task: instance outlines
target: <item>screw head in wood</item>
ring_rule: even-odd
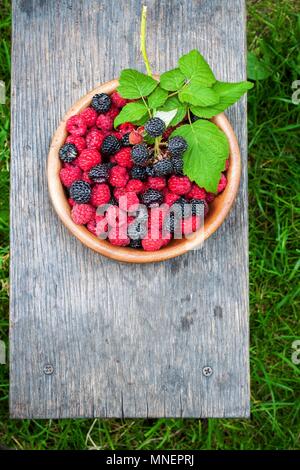
[[[52,364],[45,364],[43,370],[43,371],[45,375],[49,375],[53,374],[54,370],[54,368]]]
[[[213,370],[212,367],[208,366],[204,366],[202,370],[203,375],[206,377],[208,377],[212,375],[213,374]]]

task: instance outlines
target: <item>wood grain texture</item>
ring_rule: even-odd
[[[63,227],[50,205],[46,182],[46,160],[51,137],[65,111],[78,99],[97,84],[118,76],[121,69],[130,66],[143,70],[139,49],[139,17],[142,2],[136,0],[70,1],[15,0],[13,11],[13,59],[11,203],[11,325],[10,360],[11,368],[10,413],[14,418],[110,417],[249,417],[248,338],[248,242],[246,156],[246,103],[245,98],[229,110],[228,114],[239,140],[243,161],[242,184],[236,205],[223,225],[205,244],[201,251],[194,251],[170,261],[148,265],[126,265],[106,259],[86,248]],[[243,0],[149,0],[147,44],[153,71],[161,72],[175,66],[178,56],[197,47],[210,63],[218,79],[236,81],[245,80],[245,8]],[[210,378],[203,375],[202,368],[207,365],[214,369]],[[43,372],[45,364],[52,364],[54,372],[48,375]]]

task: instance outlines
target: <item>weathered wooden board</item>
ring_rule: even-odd
[[[142,2],[136,0],[70,1],[15,0],[13,11],[13,57],[11,199],[11,335],[10,351],[11,371],[10,406],[12,418],[65,417],[245,417],[249,415],[248,342],[248,243],[246,157],[246,103],[243,99],[228,112],[237,133],[243,157],[243,173],[241,189],[235,207],[221,229],[205,243],[203,249],[171,261],[152,265],[127,265],[110,261],[85,248],[65,230],[52,209],[48,198],[46,180],[46,159],[51,137],[60,119],[71,104],[97,84],[118,76],[121,69],[130,66],[144,69],[139,52],[139,19]],[[245,8],[243,0],[149,0],[148,5],[148,50],[153,69],[158,72],[175,66],[178,57],[193,48],[200,48],[220,80],[238,81],[245,78]],[[206,378],[202,370],[204,366],[212,366],[213,374]]]

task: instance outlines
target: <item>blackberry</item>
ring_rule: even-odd
[[[192,113],[190,113],[191,122],[193,123],[194,122],[200,119],[200,118]]]
[[[169,139],[168,144],[168,149],[172,157],[178,157],[180,156],[184,153],[188,146],[186,141],[183,137],[179,136],[176,136]]]
[[[99,164],[95,166],[90,170],[89,174],[89,178],[95,182],[98,183],[102,183],[107,181],[109,177],[110,170],[114,164],[110,163],[105,163],[103,164]]]
[[[158,204],[158,205],[162,203],[163,201],[163,196],[161,192],[157,190],[153,189],[149,189],[143,193],[141,199],[143,204],[147,206],[147,207],[151,207]]]
[[[104,93],[100,93],[93,96],[91,103],[91,107],[101,114],[108,112],[111,107],[112,102],[110,96]]]
[[[146,172],[149,177],[154,177],[156,176],[155,169],[154,170],[153,166],[147,166],[146,168]]]
[[[121,148],[121,145],[119,141],[116,137],[112,135],[107,135],[109,136],[105,137],[101,146],[100,150],[103,156],[106,156],[113,155],[118,152]]]
[[[155,173],[156,176],[165,176],[173,173],[173,167],[170,159],[164,159],[160,161],[159,161],[153,165],[153,166]]]
[[[208,205],[206,201],[205,200],[191,199],[190,202],[192,210],[192,215],[203,216],[203,215],[206,216],[208,212]]]
[[[142,244],[140,239],[136,240],[130,240],[129,247],[137,249],[142,247]]]
[[[108,204],[110,205],[117,206],[118,206],[118,202],[117,199],[113,196],[112,196]]]
[[[183,175],[183,159],[180,157],[173,157],[171,160],[174,172],[177,175]]]
[[[143,205],[139,205],[135,212],[136,219],[134,220],[139,223],[148,221],[148,211]]]
[[[123,147],[127,147],[131,145],[129,141],[129,134],[131,133],[127,132],[129,133],[124,134],[121,140],[121,143]]]
[[[76,156],[77,158],[78,153],[77,149],[75,145],[70,143],[66,143],[60,148],[59,152],[59,156],[61,160],[65,163],[70,163],[75,160]]]
[[[140,166],[144,166],[146,163],[149,157],[148,149],[146,144],[142,143],[143,144],[137,144],[132,147],[131,156],[132,154],[132,159],[135,164]]]
[[[191,216],[192,214],[193,207],[192,203],[183,197],[181,197],[171,206],[171,210],[182,218],[187,218]]]
[[[148,120],[145,125],[145,130],[150,136],[155,137],[161,136],[165,130],[166,126],[163,120],[157,117],[155,117]]]
[[[172,211],[165,217],[163,225],[163,231],[173,234],[177,231],[179,227],[179,223],[180,217],[178,217],[178,215]]]
[[[91,188],[90,184],[86,182],[81,180],[76,180],[72,185],[70,189],[70,196],[76,203],[80,204],[84,204],[89,202],[91,195]]]
[[[146,236],[147,232],[147,225],[144,223],[134,221],[130,224],[129,224],[127,232],[128,232],[128,236],[133,240],[140,240],[144,238]]]
[[[140,166],[134,166],[131,171],[131,178],[133,179],[137,179],[143,181],[145,181],[147,178],[147,173],[145,168]]]

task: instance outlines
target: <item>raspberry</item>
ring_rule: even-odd
[[[100,93],[93,96],[91,103],[91,106],[97,113],[102,114],[108,112],[111,107],[112,102],[110,96],[104,93]]]
[[[80,154],[77,160],[79,165],[82,170],[87,171],[89,170],[96,165],[100,163],[101,163],[101,156],[99,152],[95,149],[84,149]]]
[[[222,173],[218,186],[217,191],[218,195],[220,193],[226,188],[227,184],[227,179],[225,175],[223,174]]]
[[[133,179],[129,180],[126,186],[126,190],[127,192],[132,191],[138,193],[142,192],[144,189],[144,183],[141,181],[137,179]]]
[[[121,226],[119,227],[115,227],[110,230],[108,236],[109,240],[112,245],[119,246],[124,246],[129,245],[130,241],[130,240],[126,232],[126,226]]]
[[[131,171],[131,178],[133,179],[137,179],[143,181],[145,181],[147,178],[147,173],[145,168],[143,167],[138,166],[134,166]]]
[[[121,188],[125,187],[128,181],[129,177],[128,173],[126,169],[127,168],[125,168],[118,165],[112,168],[110,174],[109,181],[112,186]]]
[[[161,190],[166,186],[166,179],[162,177],[149,177],[148,180],[149,188],[155,189],[160,191]]]
[[[119,140],[121,145],[122,145],[122,141],[121,143],[122,138],[122,134],[118,131],[113,131],[111,134],[113,135]]]
[[[173,167],[170,159],[164,159],[160,161],[159,161],[153,165],[153,166],[156,176],[165,176],[173,173]]]
[[[121,145],[119,141],[116,137],[112,135],[109,135],[105,137],[101,146],[101,153],[105,156],[113,155],[119,151],[121,147]]]
[[[80,204],[84,204],[88,202],[89,202],[91,195],[91,189],[90,184],[81,180],[77,180],[71,185],[70,190],[70,196],[76,203]]]
[[[87,224],[89,222],[94,218],[95,214],[95,208],[88,204],[75,204],[72,209],[71,213],[71,217],[74,222],[79,225]]]
[[[139,199],[136,193],[134,192],[126,192],[124,195],[120,196],[119,201],[119,206],[122,210],[126,211],[130,211],[130,212],[135,210],[139,204]]]
[[[142,195],[142,203],[146,205],[147,207],[151,207],[154,205],[161,204],[163,201],[163,195],[160,191],[153,189],[149,189],[144,193]]]
[[[60,179],[62,183],[65,187],[70,187],[76,180],[80,180],[82,175],[82,171],[81,170],[78,166],[68,165],[60,170]]]
[[[84,181],[89,183],[90,184],[94,183],[93,182],[89,177],[89,173],[88,171],[84,171],[82,175],[82,178],[80,178]]]
[[[66,143],[60,148],[59,152],[59,156],[61,160],[65,163],[69,163],[73,162],[76,158],[78,154],[77,148],[76,148],[74,144],[70,143]]]
[[[161,238],[156,239],[152,239],[149,237],[149,233],[148,232],[148,236],[142,240],[142,246],[145,251],[156,251],[160,249],[163,245],[163,242]]]
[[[170,138],[168,142],[168,150],[172,157],[180,157],[186,150],[188,146],[186,141],[183,137],[179,136],[175,136],[175,137]]]
[[[69,118],[66,123],[66,128],[69,133],[75,136],[82,136],[86,133],[87,129],[87,127],[86,122],[84,118],[78,115],[76,115]]]
[[[182,221],[181,229],[183,235],[186,235],[191,233],[197,231],[200,226],[201,221],[200,218],[195,215],[193,215],[188,218],[183,220]]]
[[[66,143],[74,144],[78,152],[80,152],[84,149],[86,148],[86,142],[84,138],[80,136],[69,135],[66,140]]]
[[[129,139],[129,137],[130,133],[127,133],[123,135],[121,139],[121,143],[123,147],[129,147],[131,145]]]
[[[102,183],[107,181],[109,177],[110,171],[113,165],[110,163],[102,163],[104,164],[99,164],[95,166],[90,170],[89,174],[89,178],[94,182],[98,183]]]
[[[166,232],[172,234],[172,235],[176,233],[178,234],[179,227],[182,220],[182,218],[178,213],[171,211],[166,217],[164,220],[163,227],[163,233],[165,234]]]
[[[68,201],[69,204],[72,208],[75,204],[75,201],[71,198],[69,198]]]
[[[117,188],[116,189],[115,188],[113,192],[114,196],[114,199],[115,197],[116,201],[119,201],[120,197],[125,195],[126,193],[126,192],[125,188]]]
[[[172,207],[171,205],[171,210],[177,212],[180,217],[186,218],[191,216],[192,214],[192,210],[195,206],[195,204],[192,206],[190,202],[188,200],[181,196],[175,203]]]
[[[138,144],[133,146],[131,151],[132,159],[135,164],[136,165],[143,166],[146,164],[149,157],[149,154],[147,146],[144,142],[143,144]]]
[[[96,230],[96,221],[94,218],[92,219],[88,222],[86,228],[87,226],[87,228],[92,234],[96,236],[97,235]]]
[[[95,185],[92,190],[91,197],[91,204],[96,207],[99,206],[106,204],[110,201],[111,195],[109,186],[107,184],[101,183],[103,184],[95,184]]]
[[[121,111],[115,106],[112,106],[110,110],[105,114],[112,119],[113,122],[115,118],[119,113]]]
[[[95,129],[93,129],[87,134],[86,139],[86,145],[88,149],[95,149],[99,150],[104,140],[105,136],[99,130]]]
[[[88,128],[89,128],[95,125],[96,123],[97,117],[97,113],[93,108],[89,107],[85,108],[80,114],[80,115],[85,121]]]
[[[178,176],[172,175],[174,176],[171,176],[168,182],[168,186],[171,191],[177,194],[182,195],[183,195],[187,193],[191,190],[192,185],[188,177],[186,176]]]
[[[116,206],[111,205],[107,210],[106,213],[106,219],[110,227],[114,227],[119,226],[126,224],[127,224],[127,215],[125,211]]]
[[[121,97],[118,92],[114,92],[111,96],[111,100],[114,105],[119,108],[121,108],[125,106],[127,102],[127,100]]]
[[[164,195],[164,201],[168,206],[172,206],[179,198],[179,195],[176,194],[169,191],[165,191],[167,192]]]
[[[147,232],[147,225],[138,221],[133,221],[132,223],[128,225],[128,227],[127,231],[129,236],[131,240],[140,240],[144,238],[146,236]]]
[[[128,146],[127,148],[121,148],[115,155],[115,159],[119,166],[120,166],[131,169],[133,167],[133,163],[131,155],[131,150]]]
[[[96,124],[98,128],[104,131],[111,131],[113,128],[113,119],[105,114],[100,114],[97,119]]]
[[[172,164],[174,172],[177,175],[183,175],[183,159],[180,157],[175,157],[171,159]]]
[[[163,233],[162,236],[162,247],[167,245],[172,239],[172,234],[168,233]]]
[[[167,209],[162,206],[160,207],[153,207],[149,210],[148,225],[149,232],[153,228],[159,231],[161,230],[163,226],[163,222],[167,212]],[[153,233],[154,235],[154,231],[153,229]]]
[[[206,197],[206,202],[209,203],[213,202],[213,201],[215,198],[215,194],[210,192],[207,192]]]
[[[118,128],[122,135],[129,133],[135,129],[135,127],[132,123],[128,122],[124,122],[126,123],[121,124]]]
[[[200,188],[196,183],[192,183],[192,186],[190,191],[188,192],[187,197],[187,198],[192,199],[199,199],[199,200],[203,199],[203,201],[206,197],[206,192],[204,188]]]
[[[131,239],[130,242],[129,246],[132,248],[137,249],[142,247],[141,241],[140,239],[136,240]]]
[[[150,136],[155,137],[161,136],[165,130],[166,126],[163,120],[157,117],[155,117],[148,120],[145,125],[145,130]]]
[[[209,208],[207,202],[204,200],[191,199],[190,202],[190,203],[192,206],[192,215],[196,215],[200,216],[204,215],[204,217],[208,214],[209,210]]]
[[[96,214],[96,236],[100,238],[106,238],[106,235],[108,231],[108,224],[105,216]]]
[[[142,132],[138,131],[140,130],[134,130],[129,133],[129,142],[132,146],[133,145],[139,144],[143,142],[143,137]]]

